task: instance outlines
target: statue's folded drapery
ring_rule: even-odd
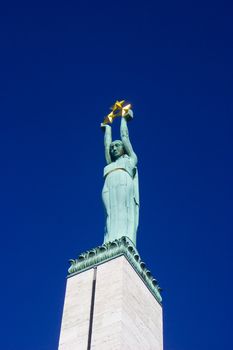
[[[137,171],[134,160],[131,159],[128,155],[124,154],[114,162],[111,163],[104,168],[105,181],[102,193],[102,196],[106,214],[106,222],[104,242],[112,241],[123,236],[129,237],[136,246],[136,235],[138,224],[139,209],[138,180]]]

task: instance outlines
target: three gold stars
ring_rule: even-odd
[[[125,106],[123,106],[125,102],[125,100],[119,101],[117,100],[113,106],[111,108],[112,111],[108,114],[104,120],[103,124],[105,124],[112,123],[115,118],[119,116],[124,117],[122,116],[126,116],[129,111],[131,107],[131,105],[129,104]]]

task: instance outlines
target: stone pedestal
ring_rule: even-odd
[[[101,262],[99,265],[90,267],[83,271],[74,273],[68,278],[65,299],[62,322],[59,345],[59,350],[163,350],[162,317],[162,309],[159,297],[161,294],[155,294],[150,286],[144,278],[138,272],[125,255],[122,254],[110,260]]]

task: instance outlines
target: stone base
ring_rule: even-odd
[[[135,270],[123,254],[98,266],[70,276],[67,281],[67,285],[59,345],[59,350],[159,350],[163,350],[162,317],[162,307],[143,280],[142,278]]]

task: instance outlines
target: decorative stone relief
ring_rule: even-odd
[[[131,240],[128,237],[124,236],[119,239],[117,239],[111,242],[107,242],[102,245],[95,248],[87,251],[79,255],[78,259],[70,260],[71,265],[68,270],[68,277],[74,274],[79,273],[92,267],[103,263],[119,256],[124,255],[129,262],[144,282],[153,295],[160,304],[162,303],[161,290],[156,279],[152,275],[150,271],[146,268],[146,264],[142,261],[138,252],[135,246]]]

